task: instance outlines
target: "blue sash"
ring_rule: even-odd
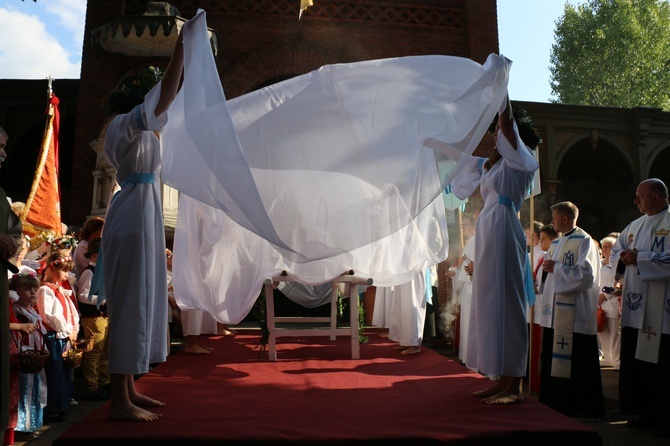
[[[92,278],[88,300],[91,301],[93,295],[98,295],[98,309],[102,303],[103,304],[106,298],[104,283],[104,277],[103,258],[104,236],[101,240],[96,267]],[[121,189],[137,184],[150,184],[154,183],[155,179],[154,173],[137,173],[129,176],[122,182]],[[112,198],[112,203],[118,194],[118,191]]]

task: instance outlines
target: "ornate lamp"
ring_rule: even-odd
[[[107,52],[136,57],[146,56],[153,57],[169,57],[172,53],[178,34],[186,19],[182,18],[178,9],[167,2],[148,2],[145,12],[140,15],[123,15],[111,21],[92,30],[93,45],[98,45]],[[215,57],[218,52],[218,45],[215,31],[209,28],[210,43]]]

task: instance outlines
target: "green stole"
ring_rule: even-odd
[[[571,374],[571,364],[573,344],[575,299],[575,293],[555,293],[554,306],[554,336],[552,356],[551,377],[570,378]],[[553,252],[560,243],[551,246],[546,258],[562,263],[564,267],[573,267],[579,254],[579,247],[586,234],[577,227],[572,234],[567,237],[560,252]]]

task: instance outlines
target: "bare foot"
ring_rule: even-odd
[[[409,348],[409,346],[399,345],[393,347],[394,350],[404,350],[408,348]]]
[[[381,332],[379,335],[380,338],[388,338],[389,334],[388,331],[384,331],[386,332]]]
[[[500,382],[496,382],[491,386],[485,389],[479,391],[473,392],[473,396],[478,397],[484,398],[493,396],[497,395],[501,392],[506,388],[505,384]]]
[[[501,393],[490,397],[483,400],[483,403],[489,405],[504,405],[522,402],[524,398],[522,394],[506,394],[506,392],[501,392]]]
[[[213,349],[208,348],[196,343],[197,344],[188,345],[184,347],[184,352],[190,354],[209,354],[211,353]]]
[[[134,395],[130,396],[130,400],[134,405],[144,407],[163,407],[166,405],[165,403],[151,398],[145,395],[137,393]]]
[[[154,413],[131,404],[130,405],[116,406],[110,404],[109,415],[110,420],[119,421],[136,421],[140,422],[155,421],[159,419],[163,415],[161,414]]]
[[[226,328],[219,328],[217,331],[217,335],[228,336],[234,336],[238,333],[237,332],[230,330]]]
[[[420,353],[420,347],[416,346],[410,346],[400,352],[403,355],[412,355]]]

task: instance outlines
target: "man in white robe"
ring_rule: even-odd
[[[640,418],[627,421],[630,427],[659,428],[667,430],[667,422],[670,411],[668,403],[670,396],[670,301],[670,288],[667,283],[670,279],[670,244],[667,236],[670,232],[670,210],[668,202],[668,189],[660,179],[647,179],[639,184],[636,193],[635,203],[644,215],[631,223],[621,232],[612,251],[612,264],[617,266],[617,272],[623,276],[622,311],[621,317],[622,333],[620,363],[620,413],[625,414],[641,414]]]
[[[553,241],[542,265],[546,274],[542,288],[543,314],[541,319],[543,327],[543,339],[541,357],[541,379],[539,401],[558,411],[570,416],[577,415],[592,417],[600,417],[605,415],[598,353],[596,313],[599,289],[600,255],[597,246],[589,234],[577,226],[578,209],[572,202],[561,202],[552,206],[552,225],[562,236]]]

